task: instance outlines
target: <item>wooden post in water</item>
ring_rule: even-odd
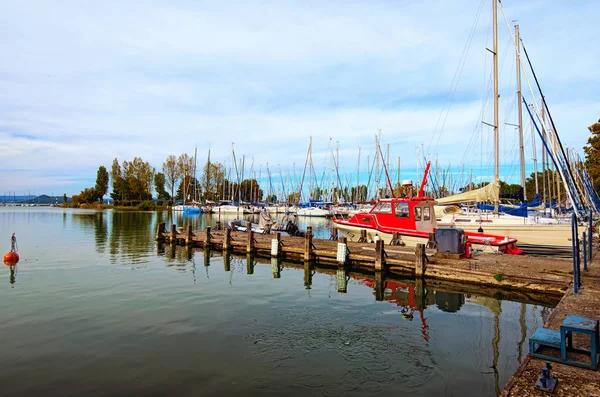
[[[248,228],[247,239],[247,243],[246,252],[248,253],[252,253],[254,249],[254,230],[253,232],[251,228]]]
[[[192,231],[192,227],[191,223],[188,223],[187,225],[187,229],[185,243],[186,245],[190,245],[193,244],[193,240],[192,238],[194,235]]]
[[[313,239],[312,232],[312,227],[308,226],[306,232],[305,236],[304,253],[304,260],[305,262],[312,261],[313,259],[313,250],[312,237]]]
[[[347,238],[345,237],[339,237],[338,241],[337,256],[338,267],[342,267],[346,265],[348,256],[347,242]]]
[[[416,279],[420,279],[424,277],[426,269],[426,262],[425,245],[420,243],[416,245],[415,252],[415,275]]]
[[[362,243],[366,243],[367,241],[367,233],[365,229],[361,230],[361,235],[358,241],[358,242]]]
[[[223,243],[222,248],[225,251],[229,251],[231,247],[231,229],[229,228],[225,228],[224,231]]]
[[[273,238],[271,242],[271,256],[276,258],[280,256],[281,232],[276,232],[273,236]]]
[[[226,272],[230,272],[231,268],[231,256],[229,252],[224,250],[223,255],[224,269]]]
[[[305,261],[304,264],[304,285],[306,289],[311,289],[312,281],[312,269],[311,262],[309,261]]]
[[[273,276],[276,280],[277,279],[281,277],[281,269],[279,265],[279,259],[276,257],[272,257],[271,259],[271,263]]]
[[[155,240],[158,241],[162,241],[166,238],[164,237],[165,229],[165,224],[164,222],[157,224],[157,228]]]
[[[376,272],[380,272],[385,269],[384,268],[385,261],[384,254],[385,256],[384,248],[384,244],[383,240],[380,239],[376,241],[375,248],[375,270]]]
[[[211,244],[211,229],[210,227],[206,227],[205,230],[204,248],[210,248]]]
[[[347,293],[347,283],[346,272],[344,268],[343,267],[339,267],[336,272],[336,288],[338,293]]]
[[[171,225],[170,236],[170,242],[171,244],[175,244],[177,241],[177,226],[174,224]]]
[[[220,231],[221,229],[221,223],[222,222],[218,221],[217,220],[216,225],[214,230]]]
[[[415,290],[414,288],[415,295],[414,299],[417,311],[418,310],[423,310],[426,308],[425,295],[424,280],[421,278],[416,277],[415,282]]]
[[[248,275],[252,275],[254,272],[254,258],[252,254],[251,253],[247,253],[246,257],[247,263],[247,273]]]
[[[375,281],[375,291],[376,301],[383,301],[384,297],[384,278],[382,272],[376,272],[374,273]]]
[[[331,231],[331,233],[330,240],[334,241],[338,240],[338,229],[335,227],[333,227]]]

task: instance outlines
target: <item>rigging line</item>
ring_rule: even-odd
[[[432,143],[436,136],[440,122],[445,112],[449,113],[449,102],[450,98],[456,90],[461,77],[472,42],[485,0],[482,0],[476,14],[475,19],[471,28],[461,55],[450,86],[446,96],[431,139],[427,151],[429,154]],[[439,132],[441,137],[441,130],[443,130],[443,125]],[[436,147],[439,143],[439,137],[436,144]]]

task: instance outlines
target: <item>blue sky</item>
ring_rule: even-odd
[[[198,1],[4,2],[0,5],[0,145],[0,192],[73,194],[94,183],[98,165],[109,167],[114,157],[127,161],[140,156],[159,170],[167,155],[198,152],[202,163],[210,146],[212,160],[230,163],[232,141],[238,157],[254,158],[255,170],[269,163],[271,170],[301,168],[312,135],[316,170],[329,167],[329,144],[339,142],[340,164],[347,173],[355,172],[359,145],[364,159],[374,153],[374,136],[381,127],[384,150],[389,143],[393,169],[400,155],[405,177],[415,168],[417,147],[445,167],[470,170],[482,180],[491,174],[492,131],[480,121],[493,122],[489,81],[492,58],[485,48],[491,46],[491,2],[487,0],[434,1],[410,0],[403,1],[203,2]],[[593,1],[503,1],[510,26],[517,19],[564,145],[581,151],[589,135],[587,127],[600,118],[599,80],[600,58],[594,44],[600,42],[595,16],[600,15],[600,3]],[[516,131],[503,123],[516,122],[514,54],[507,27],[500,13],[499,40],[503,179],[518,181]],[[443,109],[466,43],[470,48],[458,84],[449,99],[446,113]],[[527,159],[532,158],[530,130],[526,122]],[[477,18],[472,41],[467,39]],[[531,98],[524,81],[523,92]]]

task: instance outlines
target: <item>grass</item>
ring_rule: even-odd
[[[504,275],[501,271],[500,273],[497,273],[493,276],[496,281],[500,282],[504,279]]]

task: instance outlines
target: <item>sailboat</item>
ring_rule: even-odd
[[[438,204],[454,204],[470,202],[494,202],[494,212],[478,211],[470,212],[456,206],[436,208],[437,224],[439,228],[460,228],[466,231],[480,231],[497,235],[502,235],[517,239],[522,250],[527,253],[550,254],[570,254],[572,249],[570,224],[560,224],[556,221],[548,220],[541,222],[535,219],[504,214],[498,211],[500,186],[499,169],[499,139],[498,128],[499,124],[498,65],[498,44],[497,11],[498,0],[493,0],[493,41],[494,91],[494,147],[495,151],[494,160],[494,181],[483,188],[448,197],[437,199]],[[523,146],[523,140],[521,98],[521,78],[520,51],[518,26],[515,26],[515,37],[517,76],[517,96],[521,153],[521,176],[523,188],[525,188],[524,157],[522,152]]]
[[[196,168],[197,149],[196,147],[194,155],[193,181],[189,180],[187,189],[184,188],[183,194],[184,198],[183,205],[178,205],[173,207],[173,211],[181,211],[185,215],[192,215],[201,214],[203,211],[199,202],[198,201],[197,193],[198,189],[197,187]],[[194,199],[186,205],[186,198],[190,200],[189,185],[193,182],[194,188]],[[185,183],[185,174],[183,179]]]

